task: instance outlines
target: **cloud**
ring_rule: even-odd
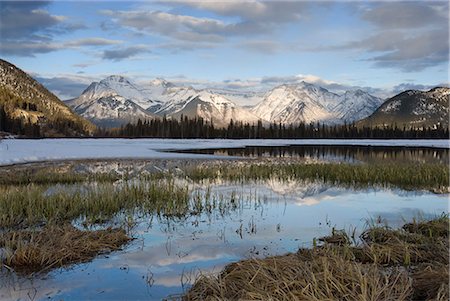
[[[52,52],[61,49],[62,45],[54,43],[37,42],[33,41],[28,42],[24,41],[2,41],[0,44],[0,53],[3,55],[28,56],[34,56],[35,54]]]
[[[243,22],[280,24],[299,20],[306,11],[308,4],[302,1],[249,1],[230,0],[226,1],[174,1],[173,4],[180,4],[212,12],[222,16],[233,17],[239,17]]]
[[[407,90],[420,90],[425,91],[429,90],[438,86],[441,87],[449,87],[449,83],[442,83],[434,85],[409,83],[400,83],[402,84],[395,85],[392,89],[392,93],[394,94],[398,94]]]
[[[410,1],[408,2],[385,2],[376,4],[362,14],[362,18],[365,20],[370,22],[379,27],[387,29],[398,29],[402,28],[406,29],[426,27],[435,25],[440,26],[444,24],[449,20],[441,12],[442,10],[449,11],[445,7],[441,7],[444,3],[439,4],[439,2],[424,3],[426,1]]]
[[[78,97],[95,78],[83,76],[65,75],[51,77],[47,77],[37,74],[32,74],[35,79],[42,84],[60,98],[64,100],[67,99]]]
[[[3,40],[12,38],[17,39],[23,39],[38,38],[38,34],[42,34],[47,30],[62,23],[65,19],[65,17],[61,16],[52,15],[47,11],[42,8],[46,7],[50,2],[44,1],[26,1],[22,2],[16,1],[6,1],[2,3],[0,14],[0,32]]]
[[[102,38],[97,38],[93,37],[95,38],[85,38],[65,43],[65,46],[70,47],[91,46],[99,46],[114,45],[123,43],[123,41],[119,40],[113,40]]]
[[[226,42],[233,38],[239,38],[247,40],[251,37],[262,36],[272,33],[283,24],[300,20],[306,4],[289,1],[285,2],[235,1],[216,2],[210,1],[197,2],[187,1],[171,1],[159,3],[169,8],[168,11],[153,10],[143,7],[139,10],[118,11],[104,10],[100,13],[111,17],[112,21],[141,33],[159,36],[170,40],[163,43],[166,49],[173,45],[175,51],[192,50],[195,43],[195,49],[206,48]],[[254,51],[269,53],[274,50],[274,45],[270,45],[267,41],[255,41],[251,43],[243,43],[240,47]],[[208,17],[199,17],[200,14],[185,14],[177,13],[178,9],[189,7],[191,9],[205,11]]]
[[[355,41],[335,48],[333,49],[359,49],[373,55],[366,60],[373,62],[376,67],[391,68],[396,68],[406,72],[420,71],[433,66],[448,62],[449,45],[448,44],[448,28],[438,30],[418,31],[413,33],[400,31],[384,31],[365,39],[359,41]]]
[[[260,32],[260,25],[256,26],[245,22],[233,23],[228,24],[216,19],[195,17],[186,15],[180,15],[159,11],[103,11],[103,14],[113,17],[123,26],[129,27],[139,31],[169,37],[178,40],[192,42],[222,42],[224,36],[233,35],[245,35],[251,33],[256,33]]]
[[[136,56],[138,54],[143,53],[147,53],[151,52],[148,46],[142,45],[139,45],[135,46],[120,48],[109,50],[105,50],[103,53],[102,58],[105,59],[109,60],[118,61],[132,57]]]
[[[397,68],[407,72],[420,71],[433,66],[448,62],[449,47],[448,42],[448,27],[442,30],[425,32],[414,36],[401,38],[397,41],[392,41],[392,47],[387,53],[376,56],[368,60],[374,61],[376,66],[382,67]],[[369,42],[367,46],[369,47],[369,51],[376,51],[378,44]],[[385,34],[383,38],[388,38]]]
[[[77,48],[87,46],[104,46],[115,45],[123,42],[119,40],[112,40],[101,38],[97,38],[86,38],[67,42],[55,41],[49,40],[51,41],[11,41],[7,40],[0,43],[0,53],[4,55],[26,56],[33,57],[37,54],[42,53],[47,53],[55,51],[73,48]]]
[[[67,33],[84,27],[83,25],[70,23],[65,16],[53,15],[44,9],[51,3],[48,1],[5,1],[1,3],[0,20],[0,35],[2,39],[0,46],[0,51],[2,55],[28,56],[33,56],[38,53],[46,53],[61,49],[63,45],[59,45],[53,41],[53,35],[58,34]]]
[[[284,47],[278,42],[270,40],[252,40],[248,41],[245,41],[239,44],[238,43],[238,47],[255,52],[262,53],[260,54],[272,55],[277,53],[284,49]]]
[[[366,37],[339,45],[320,47],[309,50],[336,51],[360,50],[363,60],[372,62],[374,67],[399,69],[404,72],[418,72],[430,67],[448,63],[449,41],[448,16],[441,11],[448,11],[448,3],[415,1],[409,2],[397,1],[399,2],[375,2],[359,10],[361,19],[372,25],[371,34]]]

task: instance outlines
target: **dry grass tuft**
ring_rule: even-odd
[[[0,247],[3,248],[2,261],[4,265],[19,272],[26,273],[41,271],[45,271],[53,268],[60,267],[75,263],[85,262],[90,260],[99,254],[119,249],[130,240],[124,230],[108,228],[104,230],[88,231],[82,231],[70,225],[62,226],[48,226],[38,230],[25,230],[11,231],[3,234],[0,238]]]
[[[416,272],[412,274],[413,279],[414,283],[414,300],[449,300],[449,265],[443,265],[435,263],[433,264],[424,264],[418,267]]]
[[[264,259],[251,259],[229,265],[216,280],[209,277],[201,277],[186,295],[186,300],[356,300],[406,300],[412,290],[412,283],[404,269],[395,268],[387,272],[373,264],[369,265],[348,261],[330,253],[326,256],[308,256],[304,257],[299,254],[292,254]]]
[[[448,216],[446,215],[431,221],[424,221],[407,224],[401,230],[373,227],[361,234],[362,245],[353,246],[348,243],[348,236],[340,231],[323,239],[325,245],[311,249],[300,249],[297,253],[260,259],[249,259],[228,265],[219,276],[201,275],[190,290],[184,295],[184,300],[356,300],[449,300],[449,267]]]

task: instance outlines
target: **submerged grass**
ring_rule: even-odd
[[[449,167],[441,164],[404,164],[400,165],[392,164],[351,164],[329,163],[325,164],[273,163],[262,164],[250,163],[242,163],[240,164],[225,164],[201,166],[187,171],[187,175],[192,179],[196,181],[207,179],[221,179],[242,182],[256,180],[264,180],[274,177],[287,180],[293,179],[304,180],[321,180],[325,182],[339,185],[359,187],[367,187],[375,185],[388,186],[392,186],[410,190],[417,189],[425,189],[437,192],[449,192]]]
[[[250,259],[228,265],[218,276],[210,275],[201,275],[182,299],[187,300],[393,300],[449,300],[449,244],[448,240],[449,224],[448,216],[443,216],[432,221],[423,221],[406,224],[403,229],[397,230],[387,228],[371,227],[361,236],[362,242],[358,247],[340,243],[329,243],[310,249],[300,249],[297,253],[260,259]],[[323,241],[335,241],[332,239],[324,239]]]

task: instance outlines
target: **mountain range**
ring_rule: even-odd
[[[8,125],[20,128],[16,133],[24,132],[25,125],[34,131],[38,129],[40,136],[76,136],[89,135],[95,131],[95,124],[102,127],[117,127],[127,123],[142,120],[156,119],[164,117],[178,119],[184,116],[191,118],[198,117],[210,122],[217,127],[226,127],[231,120],[257,124],[260,120],[263,124],[274,123],[291,124],[319,122],[329,124],[355,123],[359,126],[381,127],[395,124],[399,127],[411,128],[438,127],[449,128],[449,103],[450,89],[445,87],[437,87],[427,91],[409,90],[384,100],[361,90],[352,90],[338,95],[322,87],[306,82],[280,85],[264,93],[248,91],[244,92],[221,89],[196,89],[190,86],[177,85],[160,78],[139,85],[120,75],[112,75],[100,81],[91,83],[79,97],[62,102],[52,93],[26,73],[8,62],[0,59],[0,131],[8,131]],[[251,107],[244,107],[237,104],[249,99],[255,100],[257,104]]]
[[[305,82],[294,84],[278,86],[265,93],[252,93],[240,94],[234,91],[207,89],[195,89],[190,86],[178,86],[163,79],[156,79],[141,86],[134,83],[122,76],[112,75],[98,82],[92,83],[79,97],[66,102],[74,111],[102,127],[115,126],[139,119],[166,117],[171,118],[190,117],[200,117],[218,126],[227,126],[231,120],[255,123],[260,120],[264,123],[275,123],[292,124],[318,122],[332,124],[350,123],[367,117],[372,113],[382,104],[383,100],[361,90],[348,91],[340,95],[331,92],[324,88]],[[252,107],[243,107],[234,102],[247,97],[258,101],[257,105]]]

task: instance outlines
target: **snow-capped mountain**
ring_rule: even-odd
[[[395,124],[399,127],[414,127],[416,128],[427,127],[437,128],[438,126],[449,127],[449,117],[450,113],[449,106],[450,88],[442,87],[437,87],[428,91],[410,90],[401,93],[387,100],[371,115],[360,122],[361,125],[372,126],[378,126],[391,125]]]
[[[125,77],[117,75],[112,75],[98,82],[93,82],[82,94],[83,98],[94,99],[98,99],[113,96],[120,96],[126,99],[131,100],[145,110],[152,111],[152,107],[155,109],[161,105],[161,96],[167,87],[172,85],[171,84],[161,79],[156,79],[152,81],[144,88],[132,83]]]
[[[101,126],[116,126],[141,119],[157,118],[164,116],[178,119],[182,115],[191,118],[200,117],[207,121],[212,122],[217,126],[227,126],[231,120],[238,121],[257,122],[258,118],[247,110],[240,107],[222,95],[205,90],[197,90],[191,87],[180,87],[161,79],[155,79],[141,86],[133,83],[122,76],[113,75],[99,82],[94,82],[77,98],[65,102],[82,116]]]
[[[165,94],[166,98],[166,103],[158,110],[155,113],[161,116],[164,115],[174,118],[179,118],[183,115],[189,118],[200,117],[207,121],[212,122],[217,126],[227,126],[231,120],[238,121],[252,122],[256,123],[259,118],[247,110],[237,105],[224,96],[205,90],[197,90],[190,87],[172,87],[167,89]]]
[[[367,93],[360,90],[354,91],[348,91],[342,95],[335,94],[324,88],[304,82],[297,84],[282,85],[277,87],[266,93],[262,101],[252,109],[252,113],[265,120],[272,122],[279,122],[287,124],[303,122],[305,123],[318,122],[331,124],[336,123],[352,122],[366,117],[376,110],[382,102],[382,100]]]
[[[125,123],[136,121],[139,119],[147,119],[154,118],[157,116],[151,112],[151,108],[158,108],[162,105],[160,101],[154,99],[159,96],[152,96],[159,92],[159,88],[144,90],[133,84],[124,77],[113,75],[99,82],[94,82],[77,98],[65,102],[70,106],[75,112],[84,117],[101,126],[111,127],[118,126]]]

